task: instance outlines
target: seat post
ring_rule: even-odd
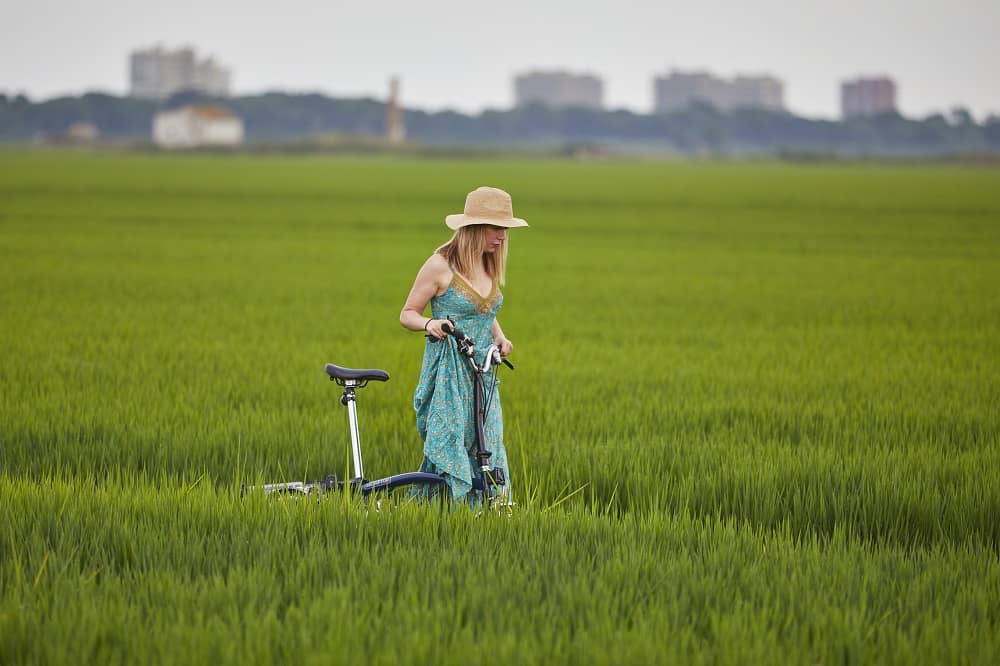
[[[344,393],[341,399],[341,403],[348,408],[348,414],[352,448],[354,475],[354,480],[363,480],[364,478],[358,422],[356,403],[355,387],[361,383],[356,380],[344,380]]]

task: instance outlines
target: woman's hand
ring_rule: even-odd
[[[499,349],[502,356],[506,356],[510,355],[513,349],[513,343],[509,340],[505,338],[501,338],[503,339],[493,341],[494,343]]]
[[[444,338],[446,334],[443,329],[444,325],[452,326],[451,322],[446,319],[430,319],[424,326],[425,331],[439,340]]]

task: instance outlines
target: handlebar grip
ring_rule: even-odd
[[[454,337],[458,340],[464,340],[469,338],[462,331],[458,329],[450,322],[445,322],[447,323],[442,324],[442,330],[446,333]]]

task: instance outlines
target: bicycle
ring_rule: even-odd
[[[357,411],[357,391],[365,387],[372,381],[384,382],[389,380],[389,373],[380,369],[353,369],[329,363],[324,368],[329,378],[344,389],[339,402],[347,408],[352,452],[353,477],[342,481],[333,473],[321,480],[309,482],[281,482],[241,488],[241,495],[260,489],[267,495],[308,495],[345,491],[357,493],[366,498],[373,494],[388,494],[402,488],[426,491],[424,495],[447,494],[447,484],[444,477],[430,472],[407,472],[373,480],[365,479]],[[482,365],[477,365],[474,356],[475,342],[452,324],[444,326],[445,332],[454,339],[459,354],[463,356],[472,374],[476,468],[473,477],[473,490],[488,496],[491,501],[507,501],[504,492],[506,481],[503,468],[490,468],[489,461],[492,455],[485,442],[484,423],[488,403],[483,378],[501,363],[513,370],[514,366],[502,356],[497,345],[492,344],[487,349]],[[446,339],[440,341],[428,335],[431,341],[444,343]]]

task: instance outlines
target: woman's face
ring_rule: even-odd
[[[484,253],[492,253],[501,248],[507,234],[508,228],[490,225],[484,225]]]

